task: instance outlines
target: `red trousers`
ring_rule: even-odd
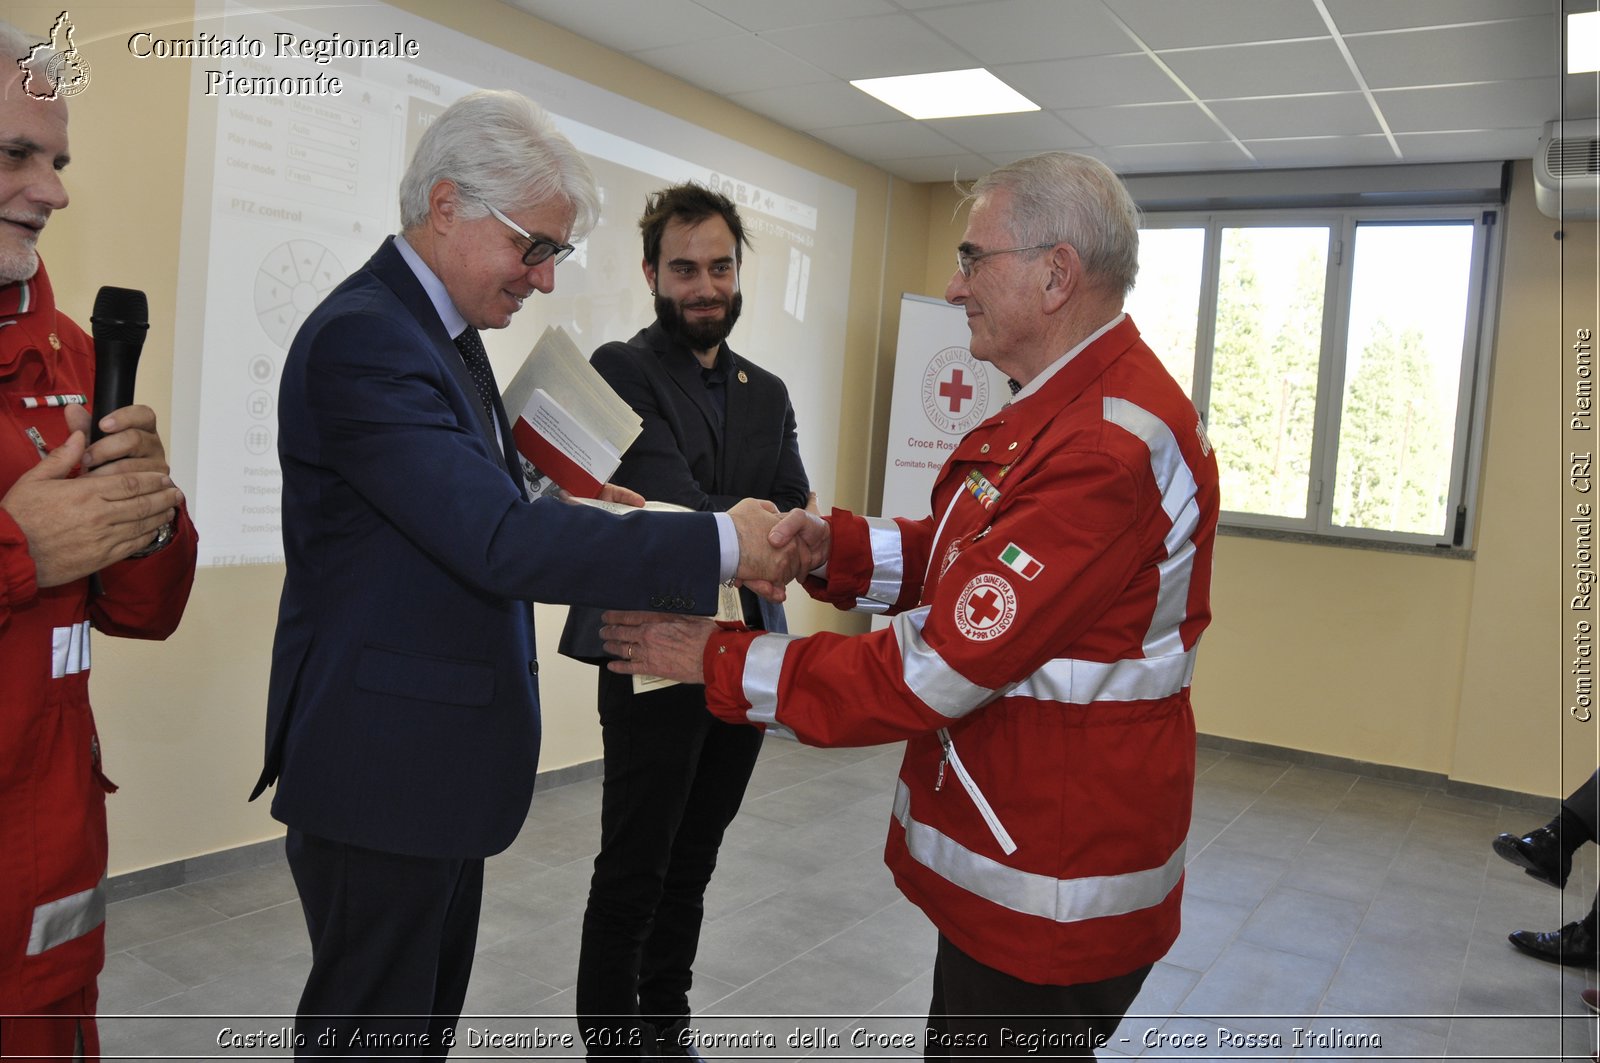
[[[24,1016],[0,1018],[0,1059],[22,1063],[43,1063],[47,1061],[80,1060],[84,1063],[98,1063],[100,1051],[98,1032],[94,1017],[98,1000],[97,984],[92,983],[64,998]]]

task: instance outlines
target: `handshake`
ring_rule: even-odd
[[[738,536],[739,560],[736,576],[742,584],[770,601],[781,602],[786,597],[786,584],[802,577],[827,561],[831,538],[829,527],[819,516],[813,492],[804,510],[797,509],[781,515],[770,501],[746,498],[728,510]]]
[[[800,578],[827,562],[831,541],[830,526],[820,518],[813,492],[806,506],[781,515],[770,501],[745,498],[727,511],[737,532],[739,559],[736,575],[741,584],[770,601],[783,602],[787,583]],[[687,683],[704,683],[703,656],[707,642],[717,627],[705,618],[636,611],[606,611],[601,633],[606,651],[615,658],[606,667],[619,674],[650,675]]]

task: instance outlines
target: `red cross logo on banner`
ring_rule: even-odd
[[[951,415],[959,417],[965,404],[971,400],[975,392],[973,386],[965,381],[963,368],[958,365],[950,368],[948,377],[941,375],[938,391],[940,396],[948,400],[948,410]]]
[[[920,398],[924,414],[935,428],[948,435],[961,436],[983,421],[989,411],[989,370],[974,360],[966,348],[953,346],[941,350],[930,359],[922,375]]]
[[[972,398],[975,389],[964,381],[964,374],[961,366],[952,367],[950,379],[941,381],[938,388],[940,396],[949,400],[949,413],[959,416],[963,404]]]
[[[974,577],[962,591],[955,608],[955,622],[962,635],[974,641],[988,641],[1005,633],[1017,616],[1017,597],[1009,582],[1000,576],[986,573]]]

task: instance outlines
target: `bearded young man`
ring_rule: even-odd
[[[696,1056],[689,1024],[688,998],[706,891],[725,829],[737,812],[760,747],[761,732],[710,716],[702,685],[682,685],[635,694],[630,677],[599,672],[599,707],[604,745],[603,830],[584,921],[577,988],[577,1011],[590,1056]],[[643,430],[612,479],[648,497],[702,511],[724,511],[745,496],[772,501],[781,511],[805,506],[809,486],[798,450],[794,413],[783,381],[732,350],[725,341],[740,314],[739,268],[747,241],[737,209],[728,198],[696,184],[679,184],[651,195],[640,223],[644,247],[643,273],[655,300],[657,320],[628,341],[603,345],[592,363],[643,419]],[[580,659],[601,660],[598,612],[573,610],[561,650]],[[785,632],[783,609],[742,590],[744,620],[751,629]]]

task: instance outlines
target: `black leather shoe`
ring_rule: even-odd
[[[1574,967],[1595,968],[1600,965],[1600,944],[1593,933],[1580,922],[1572,922],[1552,932],[1515,931],[1507,937],[1511,944],[1519,950],[1544,961]]]
[[[1524,869],[1529,876],[1559,888],[1564,888],[1571,870],[1571,855],[1564,851],[1555,832],[1548,827],[1541,827],[1520,837],[1507,833],[1500,834],[1492,844],[1494,851],[1504,859]]]

